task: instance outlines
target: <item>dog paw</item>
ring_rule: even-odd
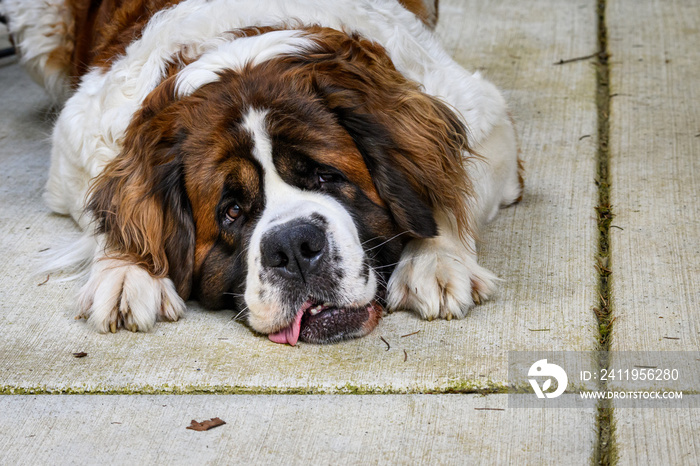
[[[86,318],[89,325],[102,333],[110,332],[115,333],[120,327],[133,331],[149,331],[157,320],[176,321],[184,315],[185,304],[178,294],[172,281],[168,278],[159,278],[151,276],[144,268],[126,261],[114,259],[99,259],[93,264],[88,281],[82,288],[79,295],[79,318]]]
[[[407,245],[395,270],[388,283],[387,304],[390,309],[405,309],[414,311],[426,320],[432,320],[438,317],[449,320],[453,318],[460,319],[465,317],[470,308],[488,299],[495,288],[495,282],[499,280],[494,274],[477,264],[475,256],[462,247],[448,246],[445,240],[437,238],[414,240]]]

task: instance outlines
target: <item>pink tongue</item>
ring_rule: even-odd
[[[292,346],[295,346],[299,338],[301,322],[302,317],[305,311],[311,307],[312,303],[307,300],[298,311],[294,320],[290,325],[290,326],[276,333],[268,335],[268,338],[275,343],[284,344],[288,343]]]

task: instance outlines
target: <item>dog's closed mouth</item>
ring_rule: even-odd
[[[289,326],[275,333],[268,335],[269,339],[275,343],[295,345],[299,340],[310,343],[330,343],[363,336],[371,332],[377,325],[384,309],[375,301],[359,306],[339,307],[331,303],[320,303],[310,297],[302,305],[297,312],[295,318]]]

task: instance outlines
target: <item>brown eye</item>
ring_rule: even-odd
[[[234,221],[242,214],[242,210],[241,209],[237,204],[232,204],[234,205],[229,206],[226,212],[226,218],[230,221]]]

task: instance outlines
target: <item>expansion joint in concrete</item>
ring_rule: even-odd
[[[610,202],[611,179],[609,170],[610,166],[609,138],[610,126],[610,75],[606,18],[607,0],[598,0],[597,5],[598,25],[597,29],[598,57],[596,66],[597,80],[596,91],[598,132],[597,163],[597,175],[596,182],[598,189],[597,217],[599,234],[598,239],[598,252],[595,265],[599,278],[599,303],[594,309],[597,320],[599,331],[598,349],[601,355],[598,362],[600,370],[609,367],[610,350],[613,336],[613,326],[615,319],[611,301],[612,259],[610,239],[610,230],[613,217],[613,207]],[[598,440],[594,456],[594,463],[604,465],[615,464],[617,458],[614,439],[614,424],[613,407],[610,400],[600,400],[598,407],[597,420]],[[602,382],[602,389],[606,389],[607,382]]]

